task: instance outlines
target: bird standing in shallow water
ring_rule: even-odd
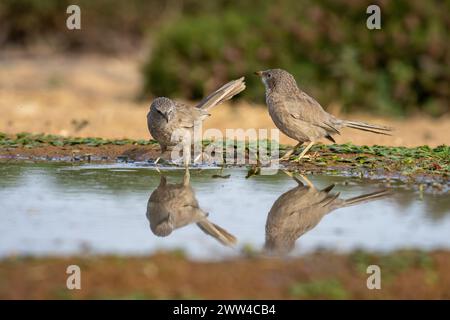
[[[149,131],[152,136],[160,145],[162,154],[170,147],[175,146],[180,143],[183,145],[183,151],[188,153],[183,155],[186,167],[190,161],[190,148],[194,141],[194,131],[195,127],[200,125],[209,115],[208,111],[215,106],[230,99],[245,89],[244,76],[242,78],[229,82],[215,91],[204,99],[195,107],[180,103],[165,97],[159,97],[154,100],[147,115],[147,123]],[[156,162],[161,158],[158,158]]]
[[[338,119],[325,111],[317,101],[298,88],[297,84],[293,76],[286,71],[281,69],[271,69],[269,70],[255,72],[262,80],[265,86],[266,103],[271,117],[278,129],[291,138],[297,140],[298,144],[284,155],[280,160],[288,160],[292,153],[305,142],[310,142],[295,161],[298,161],[303,158],[309,149],[321,138],[327,138],[334,143],[333,134],[340,134],[339,130],[345,127],[366,131],[378,134],[390,135],[391,128],[358,121],[351,121]]]

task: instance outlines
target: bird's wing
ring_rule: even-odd
[[[195,121],[203,121],[209,114],[204,110],[192,107],[182,103],[176,102],[176,115],[174,120],[179,123],[180,127],[189,128],[194,127]]]
[[[331,185],[322,190],[318,190],[307,187],[297,187],[285,193],[276,200],[269,214],[267,222],[267,226],[286,232],[291,232],[298,237],[310,230],[317,225],[324,215],[330,211],[328,204],[336,198],[334,194],[330,194],[331,189],[335,185]]]
[[[172,211],[177,220],[177,224],[181,225],[185,225],[198,222],[206,217],[206,213],[202,211],[199,207],[198,201],[195,196],[195,192],[190,185],[176,184],[174,190],[173,196],[171,200]]]
[[[315,227],[319,223],[323,216],[322,212],[318,212],[317,208],[311,207],[312,206],[304,208],[298,208],[293,211],[289,212],[289,215],[284,217],[284,219],[280,219],[276,221],[271,220],[266,223],[266,232],[269,234],[286,239],[297,239]],[[324,211],[322,208],[320,211]]]
[[[294,96],[289,97],[285,99],[284,103],[291,116],[296,119],[321,128],[331,134],[341,134],[336,126],[336,119],[331,114],[327,113],[317,101],[302,91]]]

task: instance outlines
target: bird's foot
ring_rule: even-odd
[[[202,152],[198,154],[195,158],[193,162],[195,163],[193,164],[198,163],[202,163],[203,161],[203,152]]]
[[[312,159],[317,155],[302,155],[304,156],[299,156],[292,160],[292,162],[296,162],[298,163],[302,161],[302,159],[308,159],[308,160]]]
[[[304,143],[300,142],[291,149],[286,152],[279,160],[280,161],[289,161],[292,155],[292,154]]]
[[[295,159],[294,158],[293,162],[300,162],[300,160],[306,158],[306,159],[310,159],[310,157],[311,156],[307,155],[308,150],[313,146],[314,142],[310,142],[303,150],[299,156]]]
[[[194,160],[194,164],[211,164],[213,159],[206,153],[204,152],[200,152],[196,157]]]
[[[297,163],[301,161],[301,159],[305,159],[312,160],[318,157],[320,153],[316,152],[313,154],[305,155],[301,157],[300,156],[291,161],[296,162],[297,162]]]
[[[286,155],[288,156],[285,155],[283,156],[280,158],[279,157],[279,161],[288,161],[289,160],[291,155]]]
[[[292,149],[288,151],[280,158],[279,157],[279,161],[289,161],[291,156],[294,152],[296,150]]]
[[[160,165],[170,165],[170,161],[167,160],[162,158],[163,157],[158,157],[153,163],[153,165],[157,166]]]

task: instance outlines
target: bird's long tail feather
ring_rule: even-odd
[[[207,110],[221,103],[230,99],[234,96],[241,92],[246,88],[244,80],[244,76],[240,78],[229,82],[218,89],[209,95],[200,102],[196,107],[202,109]]]
[[[383,198],[390,195],[392,193],[391,192],[385,189],[386,190],[382,190],[371,193],[358,196],[348,199],[344,200],[343,206],[340,207],[345,207],[354,205],[366,202]]]
[[[384,126],[371,124],[363,122],[358,121],[354,121],[344,120],[343,122],[344,126],[351,128],[374,133],[379,134],[387,135],[391,135],[389,132],[393,130],[392,128]]]
[[[205,219],[197,223],[198,226],[202,231],[218,240],[221,243],[226,246],[231,246],[235,245],[237,241],[236,237],[217,225]]]

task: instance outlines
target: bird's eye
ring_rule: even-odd
[[[269,73],[267,75],[268,78],[271,78],[272,75]]]

